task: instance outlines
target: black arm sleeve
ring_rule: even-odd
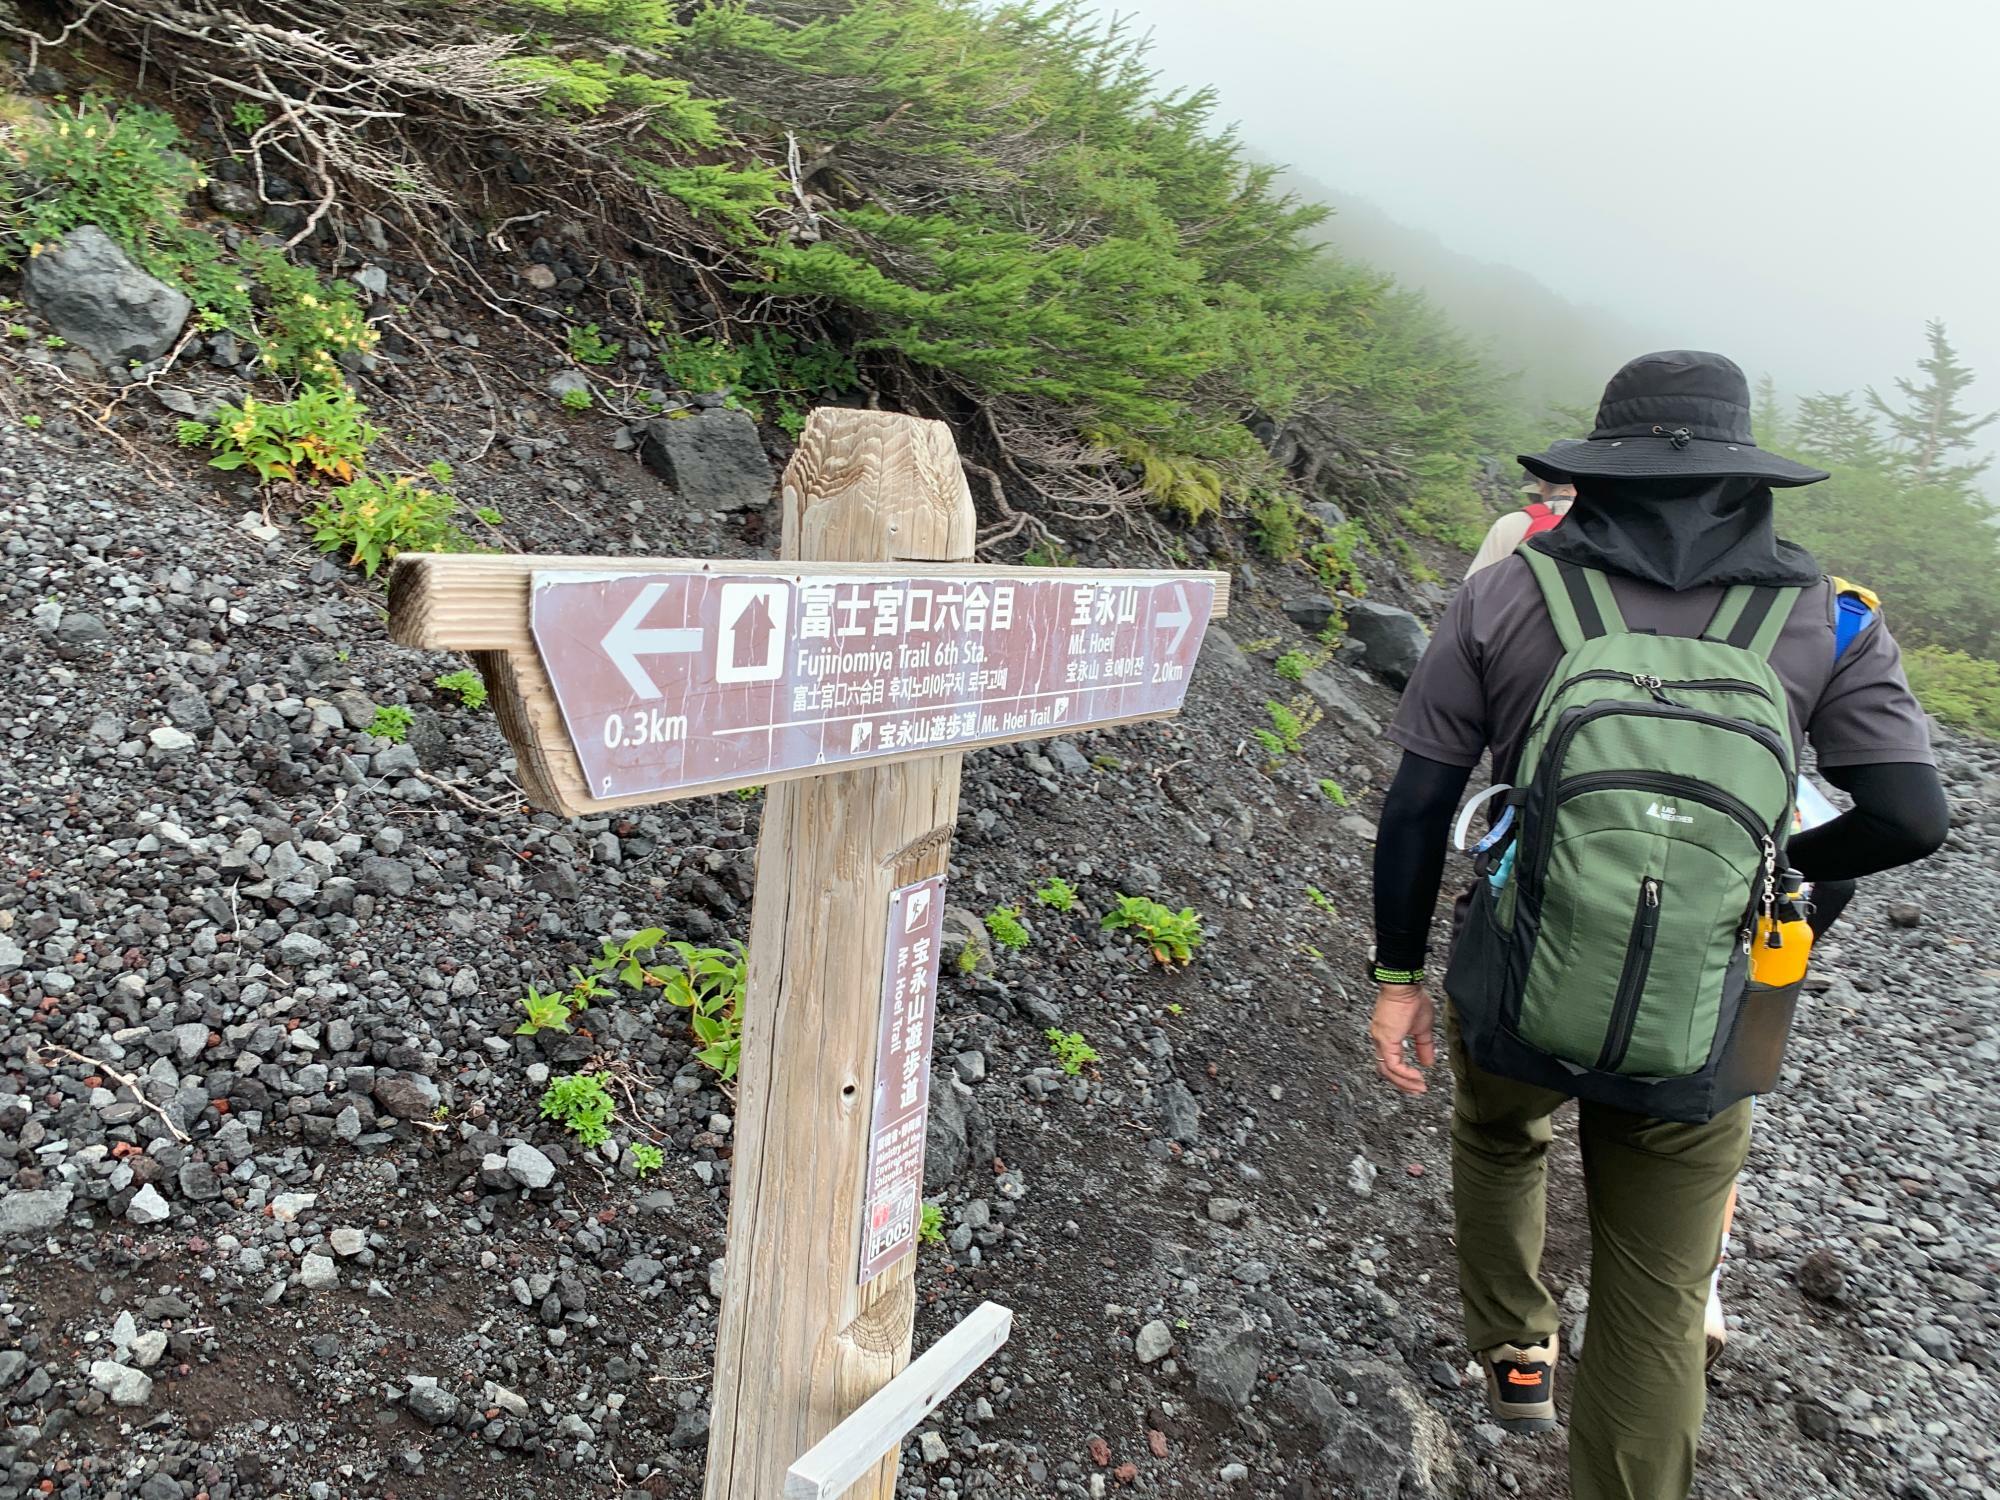
[[[1812,881],[1849,880],[1920,860],[1942,847],[1949,830],[1949,807],[1938,773],[1930,763],[1886,762],[1821,768],[1823,776],[1854,798],[1854,808],[1831,821],[1796,835],[1789,843],[1790,863]]]
[[[1423,964],[1432,917],[1444,869],[1452,817],[1470,774],[1470,767],[1452,766],[1406,751],[1387,794],[1380,819],[1374,866],[1374,905],[1377,963],[1390,968],[1417,968]]]

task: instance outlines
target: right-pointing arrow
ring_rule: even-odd
[[[1167,649],[1170,655],[1178,650],[1185,638],[1193,618],[1183,585],[1177,583],[1173,586],[1176,606],[1174,612],[1162,612],[1155,616],[1155,628],[1174,627],[1174,635]]]
[[[625,678],[635,695],[643,700],[664,696],[638,659],[641,655],[691,653],[703,649],[703,631],[699,628],[643,628],[643,621],[669,586],[663,582],[646,585],[602,639],[601,648]]]

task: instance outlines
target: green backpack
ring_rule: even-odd
[[[1732,586],[1699,639],[1628,632],[1604,574],[1559,561],[1529,546],[1519,553],[1535,574],[1565,653],[1541,696],[1509,795],[1511,841],[1486,853],[1445,981],[1473,1060],[1486,1070],[1658,1118],[1703,1121],[1736,1099],[1772,1087],[1798,986],[1770,992],[1749,983],[1750,946],[1757,916],[1771,907],[1792,821],[1798,758],[1783,687],[1767,661],[1801,590]]]

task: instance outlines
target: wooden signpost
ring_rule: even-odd
[[[1226,612],[1226,574],[972,566],[975,514],[953,441],[943,424],[879,412],[824,408],[813,413],[784,477],[782,558],[775,562],[430,554],[399,557],[390,583],[392,638],[408,646],[473,654],[533,801],[568,816],[767,784],[749,942],[726,1261],[706,1476],[707,1500],[893,1496],[900,1438],[1005,1339],[1012,1314],[988,1303],[909,1365],[923,1142],[943,891],[965,749],[1171,715],[1179,709],[1208,619]]]

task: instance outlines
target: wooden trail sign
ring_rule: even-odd
[[[814,1449],[816,1494],[855,1467],[854,1442],[882,1442],[878,1460],[846,1491],[860,1500],[892,1500],[897,1463],[895,1412],[924,1413],[945,1393],[927,1373],[921,1403],[902,1392],[842,1427],[910,1361],[914,1258],[940,913],[964,749],[1164,716],[1179,709],[1207,621],[1227,611],[1226,574],[972,566],[975,515],[953,441],[942,424],[879,412],[824,408],[813,413],[783,479],[783,556],[776,562],[408,554],[391,574],[391,637],[408,646],[473,653],[533,801],[572,816],[767,783],[749,942],[727,1249],[706,1477],[706,1500],[769,1500],[786,1493],[788,1471]],[[950,1335],[952,1381],[970,1371],[963,1350],[989,1346],[995,1313]],[[841,1427],[835,1463],[818,1444]]]

